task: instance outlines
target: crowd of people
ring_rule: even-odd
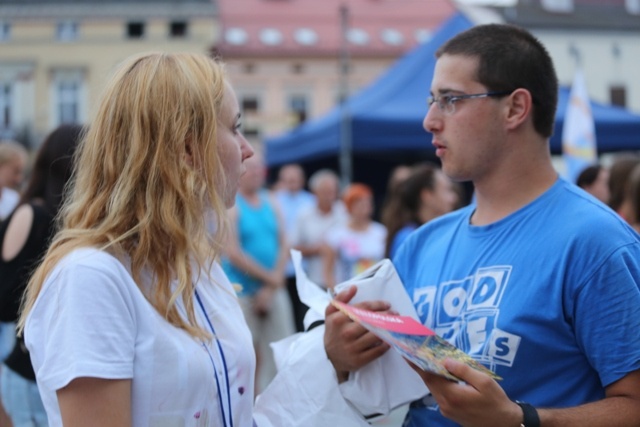
[[[374,220],[374,190],[364,183],[353,183],[340,192],[338,174],[325,168],[314,172],[307,183],[304,169],[299,164],[287,164],[280,168],[277,181],[270,187],[266,185],[266,167],[262,155],[257,153],[245,162],[246,172],[240,181],[235,207],[230,210],[231,223],[230,236],[225,248],[222,266],[229,279],[237,288],[243,312],[253,336],[257,359],[256,392],[263,391],[276,374],[276,365],[269,344],[304,330],[304,318],[308,307],[300,301],[289,250],[296,249],[303,254],[305,272],[312,281],[324,289],[330,288],[364,271],[387,256],[385,248],[400,229],[393,228],[392,236],[387,231],[389,227],[398,227],[400,218],[407,223],[401,225],[414,229],[419,225],[453,210],[459,200],[453,184],[435,165],[428,164],[405,167],[409,174],[400,179],[396,178],[396,191],[389,193],[389,203],[382,214],[388,221],[378,222]],[[434,177],[424,177],[425,169]],[[424,192],[414,190],[413,186],[419,186]]]
[[[608,206],[638,232],[640,232],[640,156],[633,153],[624,153],[613,156],[609,166],[598,163],[585,167],[578,177],[576,184],[597,199]]]
[[[420,321],[502,377],[500,382],[451,360],[445,367],[464,382],[453,382],[415,368],[425,386],[424,397],[411,403],[404,426],[637,426],[640,415],[640,237],[640,157],[624,156],[608,167],[596,164],[584,170],[575,185],[559,177],[551,162],[548,145],[557,106],[558,80],[547,50],[529,32],[507,25],[482,25],[455,36],[439,49],[424,128],[431,133],[439,162],[399,166],[390,175],[385,201],[377,218],[372,187],[358,182],[341,189],[335,171],[315,170],[308,181],[300,164],[283,165],[273,186],[267,188],[265,157],[242,136],[240,107],[221,62],[203,55],[151,53],[134,56],[122,63],[108,83],[93,120],[86,128],[64,125],[52,131],[39,147],[31,167],[27,151],[15,142],[0,142],[0,356],[3,362],[0,372],[0,426],[253,426],[256,413],[267,419],[280,409],[254,407],[256,395],[270,393],[269,385],[278,373],[270,344],[305,331],[305,306],[299,298],[289,249],[300,250],[309,279],[324,289],[331,289],[385,258],[391,258]],[[389,349],[375,336],[330,305],[325,312],[324,349],[336,382],[342,384]],[[473,182],[474,200],[466,205],[459,182]],[[395,309],[373,299],[358,306],[375,310]],[[349,303],[357,290],[353,287],[335,297]],[[291,396],[281,396],[284,412]]]
[[[81,127],[72,125],[63,125],[56,129],[47,137],[38,150],[29,179],[15,209],[0,226],[0,247],[2,248],[0,262],[0,321],[13,325],[18,319],[21,299],[26,287],[30,272],[43,255],[54,232],[54,219],[61,205],[63,190],[71,175],[73,154],[81,133]],[[47,426],[47,416],[36,383],[36,378],[23,337],[14,333],[11,353],[4,360],[4,365],[0,375],[0,385],[2,401],[8,412],[14,426]]]

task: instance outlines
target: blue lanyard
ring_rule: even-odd
[[[223,363],[227,394],[227,401],[229,412],[229,426],[233,427],[233,423],[231,403],[231,396],[229,383],[228,370],[224,353],[220,343],[217,337],[213,326],[205,309],[197,290],[196,289],[195,294],[198,303],[203,313],[210,328],[216,343]],[[208,354],[214,369],[216,383],[223,422],[225,427],[227,426],[227,419],[225,415],[225,411],[222,398],[222,394],[216,366],[214,362],[213,357],[205,343],[202,343]]]

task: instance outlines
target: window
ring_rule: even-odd
[[[243,113],[246,114],[257,113],[259,109],[259,102],[257,97],[252,95],[242,96],[241,106]]]
[[[291,67],[291,72],[294,74],[303,74],[305,70],[305,68],[304,64],[300,63],[294,63]]]
[[[278,29],[272,28],[265,28],[260,31],[259,38],[262,43],[269,46],[276,46],[282,44],[284,38],[282,34]]]
[[[295,41],[304,46],[309,46],[317,44],[319,38],[317,34],[313,29],[307,28],[298,28],[294,33],[294,37]]]
[[[10,39],[11,27],[10,23],[0,21],[0,42],[9,40]]]
[[[62,124],[82,124],[85,119],[85,102],[84,71],[80,69],[58,69],[53,71],[53,75],[51,87],[51,124],[53,128]]]
[[[625,0],[625,4],[627,12],[634,15],[639,15],[640,13],[640,0]]]
[[[79,96],[80,86],[78,82],[72,81],[60,81],[57,86],[57,96],[58,106],[57,111],[59,124],[79,124]]]
[[[626,87],[619,85],[614,85],[610,87],[610,104],[626,108]]]
[[[247,127],[242,130],[243,137],[244,136],[249,139],[259,139],[260,135],[260,131],[258,128],[252,127]]]
[[[368,44],[370,39],[369,34],[364,30],[360,28],[350,28],[347,32],[346,37],[349,42],[353,44],[363,46]]]
[[[260,109],[261,107],[260,96],[256,94],[255,89],[247,89],[247,93],[242,93],[242,89],[238,95],[243,117],[242,120],[243,125],[242,130],[243,135],[248,139],[257,142],[261,134]]]
[[[386,28],[380,31],[380,38],[387,44],[393,46],[401,46],[404,42],[404,37],[402,33],[398,30],[394,28]]]
[[[234,45],[242,45],[246,44],[249,39],[249,35],[243,28],[233,27],[226,30],[224,38],[227,43]]]
[[[295,124],[303,123],[307,119],[308,115],[308,107],[307,96],[299,94],[289,96],[289,110],[294,118]]]
[[[140,38],[144,37],[145,28],[145,24],[146,23],[137,21],[138,22],[131,22],[127,23],[127,37],[130,38]]]
[[[574,9],[573,0],[541,0],[542,8],[550,12],[557,13],[571,13]]]
[[[3,134],[10,130],[12,126],[12,92],[13,92],[11,83],[5,82],[0,82],[0,134]]]
[[[183,21],[174,21],[170,23],[169,33],[170,31],[170,37],[175,38],[182,38],[187,36],[187,28],[188,30],[187,22]]]
[[[247,62],[242,65],[242,69],[245,74],[252,74],[255,72],[256,68],[255,64],[251,62]]]
[[[58,23],[56,33],[57,40],[62,41],[72,41],[78,39],[78,24],[73,21],[63,21]]]

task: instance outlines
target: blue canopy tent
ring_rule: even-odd
[[[640,116],[636,115],[621,107],[606,105],[591,101],[590,106],[594,119],[598,153],[604,153],[640,150]],[[562,134],[563,124],[570,93],[570,88],[562,87],[559,93],[554,132],[550,140],[551,152],[555,154],[561,154]]]
[[[354,179],[370,182],[359,166],[362,156],[366,157],[366,168],[371,168],[372,159],[400,160],[395,163],[428,159],[435,159],[430,137],[421,126],[427,108],[426,104],[435,65],[435,51],[448,39],[474,25],[464,15],[456,14],[438,30],[430,41],[417,47],[399,60],[375,82],[349,98],[345,104],[351,121],[352,151],[354,162]],[[342,107],[336,107],[324,116],[307,122],[285,134],[265,141],[267,163],[270,168],[292,162],[315,165],[308,169],[337,165],[337,158],[340,152]],[[640,149],[640,117],[620,108],[591,102],[594,118],[599,153]],[[559,101],[554,134],[550,142],[552,154],[561,154],[562,126],[570,89],[562,88],[559,94]]]

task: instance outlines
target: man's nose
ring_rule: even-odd
[[[440,115],[441,113],[435,103],[428,107],[427,113],[423,121],[423,128],[428,132],[433,133],[441,128],[441,119]]]

